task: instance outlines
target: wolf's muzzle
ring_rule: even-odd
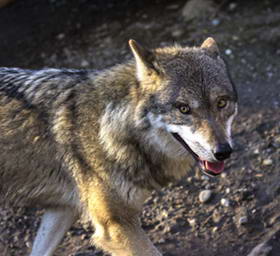
[[[199,162],[200,166],[204,173],[210,176],[216,176],[220,174],[224,169],[224,164],[223,160],[229,157],[232,151],[231,147],[229,145],[225,144],[219,144],[215,151],[214,156],[216,152],[217,157],[216,155],[215,157],[217,158],[218,162],[210,162],[206,160],[202,160],[189,146],[178,133],[171,133],[176,140],[193,156],[193,158]]]

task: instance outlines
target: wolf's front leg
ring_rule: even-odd
[[[30,256],[51,256],[54,252],[64,236],[71,226],[76,220],[78,215],[72,209],[67,207],[62,207],[64,208],[47,209],[42,218],[40,226],[35,239],[31,254]]]
[[[119,220],[109,220],[105,223],[96,223],[96,232],[93,238],[96,245],[97,246],[112,254],[114,256],[160,256],[162,255],[155,247],[141,228],[139,224],[133,223],[132,224],[132,220],[127,221]]]
[[[115,191],[110,190],[104,186],[101,186],[96,184],[91,186],[87,192],[89,197],[87,201],[88,212],[95,228],[95,233],[93,237],[93,241],[95,245],[114,256],[160,256],[162,255],[156,248],[142,229],[138,217],[139,212],[131,207],[120,198]]]

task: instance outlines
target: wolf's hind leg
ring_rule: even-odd
[[[67,208],[62,208],[50,209],[46,210],[42,218],[41,223],[34,242],[31,254],[30,256],[51,256],[54,252],[58,245],[61,241],[65,234],[76,220],[78,215],[70,208],[66,207]]]

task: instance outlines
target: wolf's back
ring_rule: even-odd
[[[53,132],[54,118],[58,104],[71,104],[71,94],[77,84],[87,79],[86,71],[47,69],[39,71],[35,71],[12,68],[0,68],[0,177],[0,196],[5,198],[14,203],[20,202],[21,203],[34,202],[44,204],[62,203],[58,200],[69,201],[69,196],[73,195],[72,190],[71,179],[67,174],[62,166],[61,160],[64,154],[58,151]],[[64,196],[68,195],[66,199]]]
[[[41,106],[45,105],[47,106],[58,97],[60,93],[64,93],[65,89],[66,90],[72,89],[76,85],[87,79],[88,79],[88,72],[84,70],[56,69],[45,69],[36,71],[23,69],[13,68],[0,68],[0,92],[1,98],[5,97],[11,99],[23,100],[30,104],[40,104]]]

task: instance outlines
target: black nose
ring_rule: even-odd
[[[220,161],[222,161],[230,157],[231,153],[232,153],[232,149],[228,143],[224,143],[226,144],[218,144],[218,145],[215,150],[214,153],[215,158]]]

